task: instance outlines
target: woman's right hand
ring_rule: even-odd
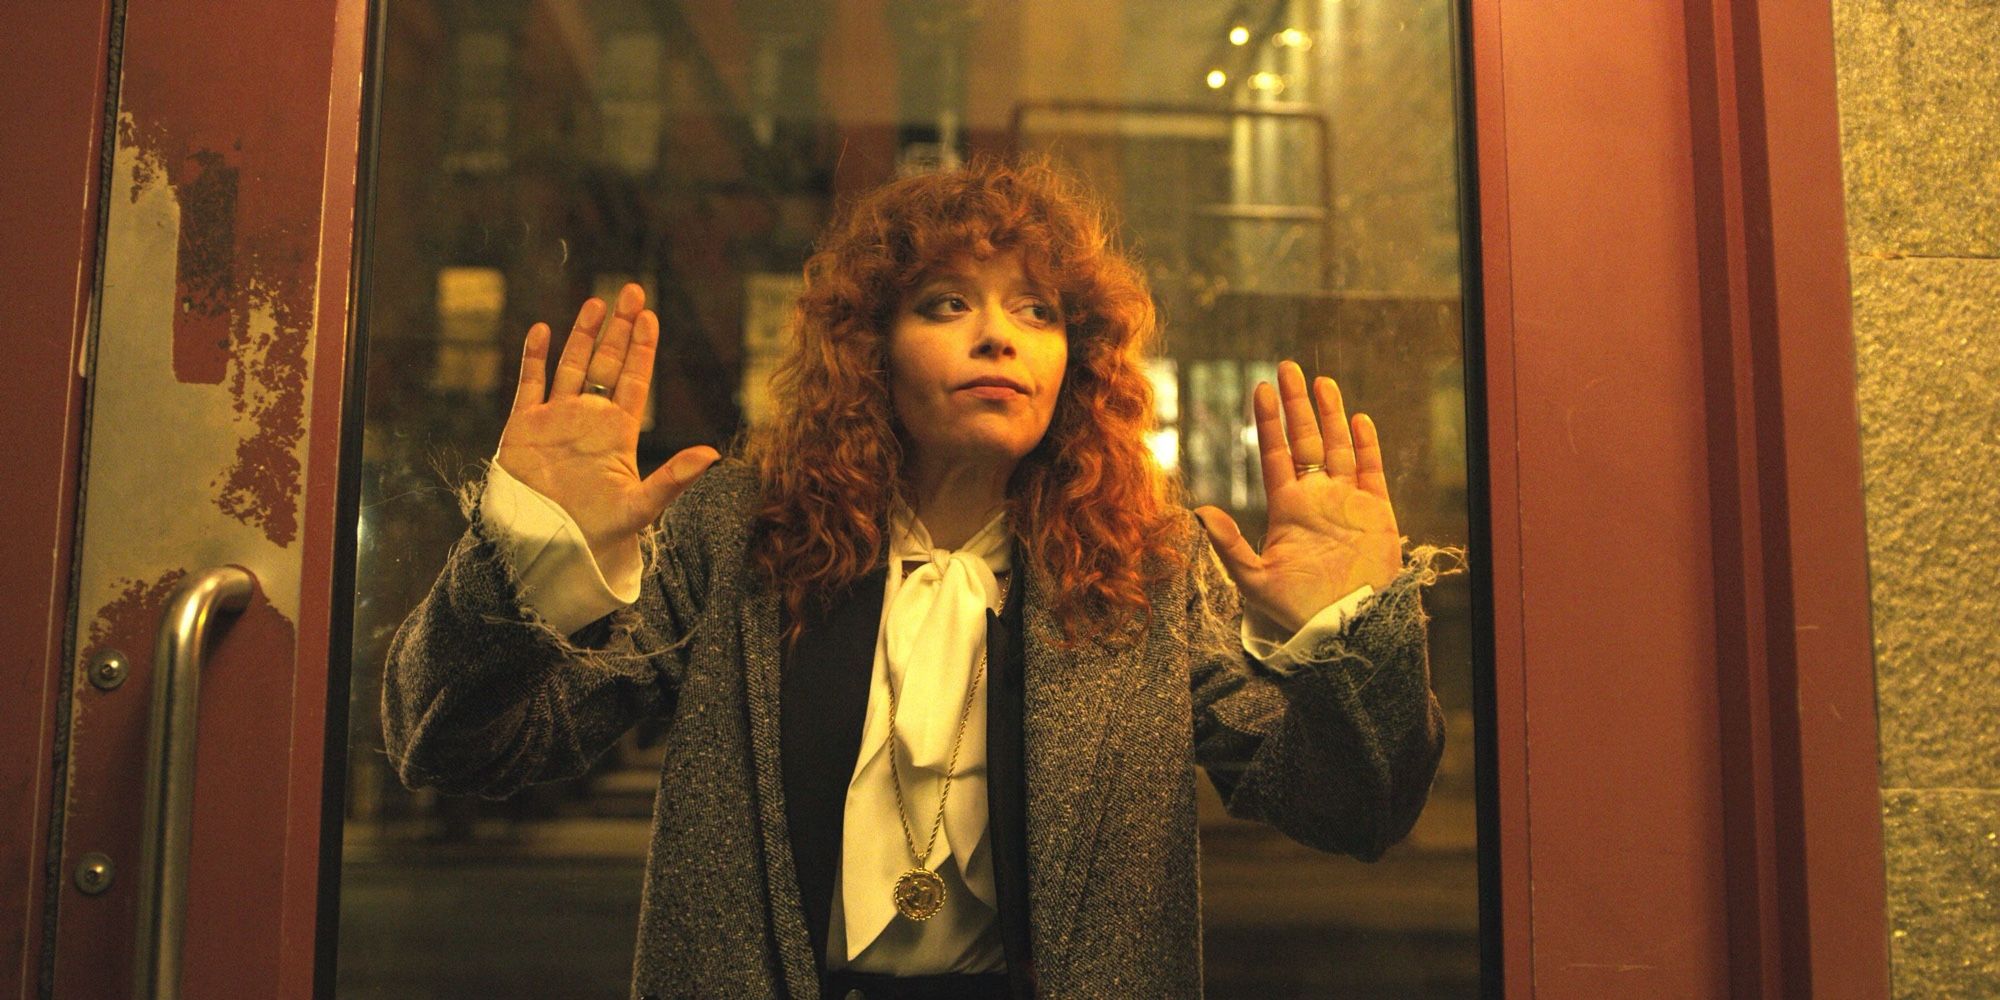
[[[642,479],[636,463],[637,440],[651,380],[659,333],[658,316],[644,308],[644,289],[629,283],[619,291],[614,317],[599,337],[606,305],[594,297],[583,304],[550,384],[543,386],[551,328],[538,322],[527,333],[515,402],[503,433],[498,462],[510,475],[560,505],[577,523],[601,566],[636,565],[640,532],[721,455],[713,448],[698,445],[683,450]],[[587,384],[609,388],[609,396],[584,391]]]

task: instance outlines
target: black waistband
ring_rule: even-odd
[[[836,970],[828,973],[823,995],[830,1000],[1007,1000],[1009,994],[1007,973],[901,976]]]

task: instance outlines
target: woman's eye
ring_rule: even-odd
[[[1053,324],[1059,319],[1056,312],[1051,306],[1041,303],[1030,303],[1025,310],[1038,322],[1045,324]]]
[[[933,298],[923,312],[934,315],[951,315],[968,311],[971,308],[963,296],[956,294],[946,294]]]

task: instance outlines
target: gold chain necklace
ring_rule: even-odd
[[[892,890],[892,899],[898,912],[911,920],[924,921],[938,913],[945,901],[946,889],[940,874],[924,866],[943,824],[950,788],[970,711],[985,672],[985,660],[982,656],[969,689],[943,781],[938,808],[929,837],[921,853],[917,849],[902,791],[898,764],[895,722],[898,701],[895,684],[888,684],[890,705],[888,726],[889,754],[899,819],[907,844],[916,866],[900,875]],[[1007,586],[1002,582],[999,612],[1004,613],[1007,599]]]

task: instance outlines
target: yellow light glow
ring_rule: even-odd
[[[1228,80],[1227,74],[1219,69],[1213,69],[1207,73],[1206,78],[1207,86],[1212,89],[1220,89],[1225,86]]]
[[[1273,72],[1264,71],[1254,74],[1250,79],[1249,84],[1253,89],[1270,92],[1277,92],[1283,90],[1285,84],[1282,76]]]
[[[1241,46],[1247,44],[1250,36],[1250,32],[1246,27],[1239,25],[1231,28],[1228,35],[1230,41],[1232,45]]]
[[[1155,461],[1163,470],[1172,471],[1178,467],[1178,462],[1180,446],[1178,429],[1164,427],[1147,433],[1147,443]]]
[[[1295,28],[1286,28],[1273,37],[1275,44],[1283,47],[1310,48],[1312,44],[1311,38],[1305,31]]]

